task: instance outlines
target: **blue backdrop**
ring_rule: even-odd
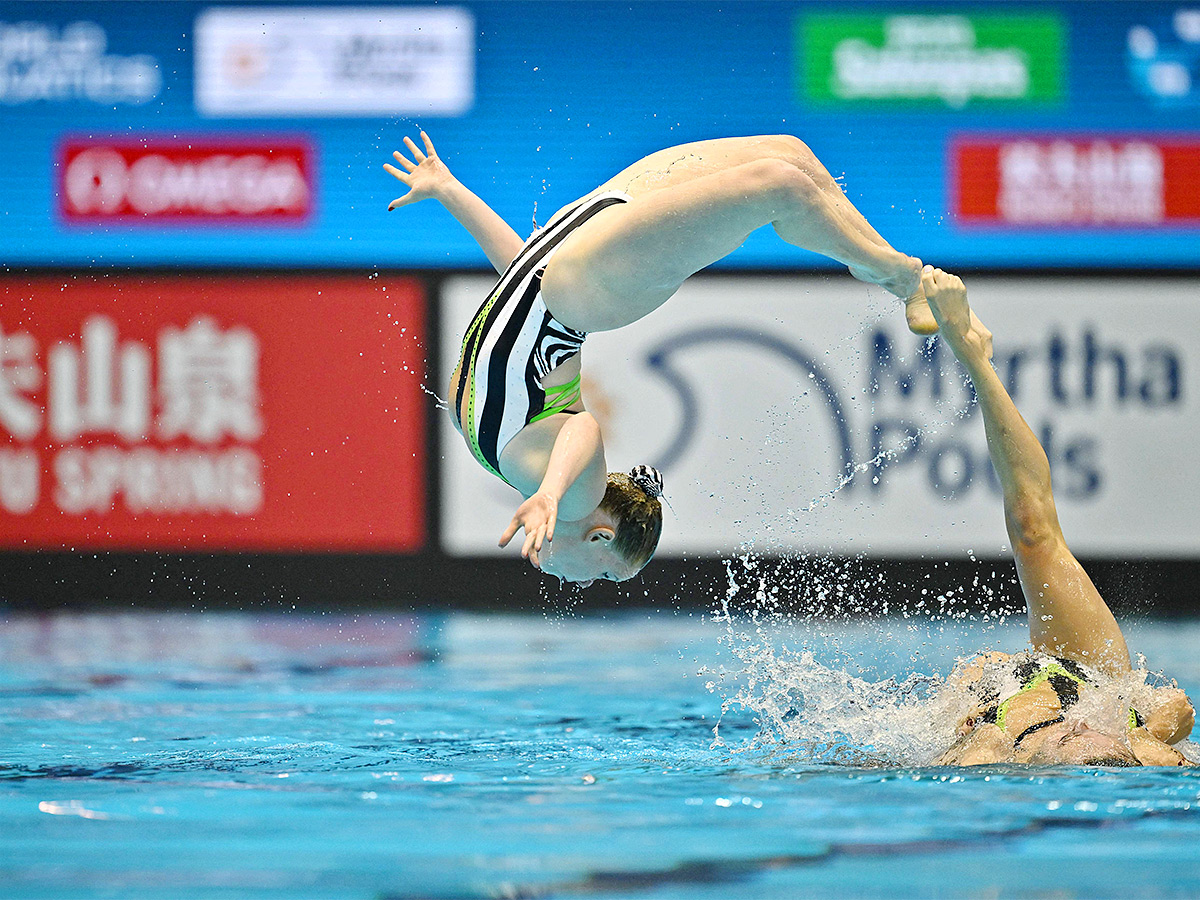
[[[1173,4],[1131,2],[1018,4],[833,4],[770,2],[491,2],[450,4],[473,21],[474,95],[463,114],[312,116],[205,116],[196,111],[194,34],[198,14],[221,5],[184,2],[0,3],[0,37],[4,158],[0,171],[0,258],[8,266],[212,265],[434,267],[486,266],[485,257],[445,212],[430,202],[387,215],[385,209],[400,187],[379,168],[403,136],[425,126],[452,169],[523,233],[549,214],[640,156],[670,144],[725,135],[791,132],[809,143],[876,227],[899,248],[942,265],[1017,268],[1032,266],[1193,267],[1200,264],[1200,230],[1193,226],[1061,230],[964,229],[948,220],[947,147],[962,134],[1196,136],[1200,120],[1196,58],[1200,28]],[[67,137],[242,139],[307,138],[315,149],[315,203],[312,215],[299,225],[67,224],[58,211],[57,147]],[[1049,80],[1025,99],[832,101],[806,80],[807,42],[849,20],[903,13],[973,16],[982,47],[990,16],[1045,17],[1061,26],[1061,43],[1036,35],[1033,54],[1048,54]],[[29,45],[30,22],[60,37],[75,22],[94,22],[104,32],[104,53],[118,62],[150,56],[159,84],[149,99],[91,99],[79,84],[32,84],[35,58],[44,67],[56,51]],[[824,265],[817,257],[784,245],[766,229],[724,264],[772,267]]]

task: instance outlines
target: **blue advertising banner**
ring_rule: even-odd
[[[380,168],[404,137],[425,127],[452,170],[522,232],[643,155],[673,144],[721,136],[787,132],[805,139],[876,228],[899,249],[947,267],[1196,267],[1200,256],[1200,9],[1158,2],[956,3],[463,2],[392,5],[135,2],[0,2],[0,116],[6,152],[0,175],[0,258],[8,266],[336,266],[456,268],[486,266],[484,255],[444,210],[429,202],[387,214],[387,203],[404,190]],[[824,266],[829,262],[784,244],[766,228],[722,265],[780,268]]]

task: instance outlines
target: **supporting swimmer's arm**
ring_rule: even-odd
[[[389,203],[388,211],[430,197],[437,199],[468,231],[481,247],[497,272],[503,272],[525,243],[510,226],[481,199],[457,180],[437,155],[430,138],[422,131],[420,135],[427,149],[423,152],[406,136],[403,140],[416,162],[410,160],[397,150],[393,155],[397,162],[404,168],[404,172],[389,164],[384,164],[384,169],[410,188],[407,194]]]
[[[521,555],[527,558],[541,551],[544,540],[552,541],[556,521],[560,517],[566,521],[582,519],[596,509],[605,494],[607,475],[600,426],[589,412],[581,412],[567,418],[556,438],[540,483],[536,490],[517,510],[499,542],[504,547],[522,526],[527,532]],[[506,472],[514,484],[521,488],[520,473]]]
[[[934,761],[933,765],[945,765],[964,766],[992,764],[1006,760],[1011,753],[1012,747],[1011,741],[999,726],[989,723],[981,723],[969,732],[963,735],[946,751]]]
[[[1030,636],[1034,649],[1079,661],[1112,675],[1130,671],[1127,645],[1113,615],[1066,544],[1060,527],[1051,487],[1051,474],[1046,454],[1017,409],[991,364],[991,334],[971,314],[963,282],[953,275],[926,266],[921,280],[943,339],[969,372],[983,416],[989,455],[1002,486],[1007,527],[1029,611]]]

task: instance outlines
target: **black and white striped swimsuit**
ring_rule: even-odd
[[[547,263],[567,236],[602,209],[631,199],[620,190],[594,194],[558,212],[544,227],[533,234],[505,270],[495,288],[473,318],[463,338],[457,394],[452,411],[475,458],[483,467],[507,482],[499,469],[499,458],[505,447],[526,425],[559,412],[566,412],[580,395],[578,376],[567,384],[543,390],[542,378],[578,353],[587,334],[562,325],[549,314],[541,295],[541,278]],[[461,417],[466,399],[466,421]]]

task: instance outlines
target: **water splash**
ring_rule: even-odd
[[[721,640],[736,664],[709,672],[708,689],[722,694],[721,719],[734,710],[750,711],[758,725],[758,733],[747,743],[732,749],[736,752],[762,751],[794,761],[856,765],[925,764],[951,741],[954,718],[944,736],[929,729],[929,722],[939,711],[932,707],[946,698],[937,691],[944,683],[938,676],[915,673],[902,680],[890,676],[877,681],[849,672],[854,662],[840,654],[834,636],[817,634],[823,645],[822,652],[835,658],[823,662],[809,646],[792,646],[797,630],[789,614],[753,611],[748,617],[735,616],[730,607],[739,587],[731,564],[729,589],[713,619],[727,628]],[[720,720],[714,730],[713,746],[724,746]]]
[[[1020,686],[1007,667],[987,682],[965,683],[959,676],[960,668],[974,656],[1015,611],[999,609],[973,621],[968,631],[953,628],[966,617],[965,590],[918,601],[918,619],[939,638],[969,641],[948,673],[921,671],[929,665],[919,652],[899,662],[904,674],[878,675],[875,661],[842,653],[838,636],[871,599],[897,595],[896,585],[862,582],[851,564],[821,560],[764,561],[749,554],[726,562],[727,586],[709,620],[725,627],[719,639],[732,662],[702,671],[708,690],[721,695],[721,718],[713,730],[713,745],[739,753],[763,754],[787,764],[824,764],[865,766],[929,766],[956,741],[958,724],[981,703],[984,693],[996,689],[1001,697],[1015,693]],[[1123,735],[1131,706],[1145,713],[1155,708],[1155,688],[1171,684],[1163,675],[1149,672],[1141,657],[1133,671],[1116,679],[1089,672],[1093,684],[1067,713],[1068,721],[1086,721],[1092,728]],[[727,744],[720,731],[726,715],[749,712],[757,726],[757,734],[737,746]],[[887,652],[889,620],[876,620],[881,655]],[[799,588],[814,601],[797,615],[795,599]],[[1010,644],[1004,652],[1033,654]],[[1187,755],[1190,744],[1179,747]]]

